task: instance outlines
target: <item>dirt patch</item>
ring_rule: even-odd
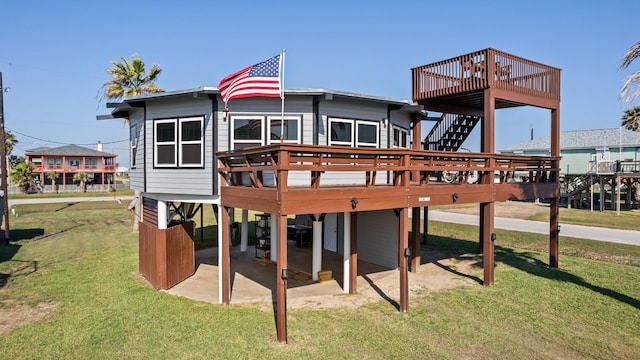
[[[495,216],[500,217],[526,219],[540,213],[548,214],[549,210],[549,204],[517,201],[507,201],[505,202],[495,202]],[[438,210],[442,211],[467,214],[479,215],[479,205],[470,206],[450,207],[439,209]]]
[[[43,320],[49,316],[58,305],[57,303],[53,302],[40,303],[34,306],[30,306],[25,304],[15,304],[10,301],[4,301],[0,306],[0,336],[7,334],[14,328]]]

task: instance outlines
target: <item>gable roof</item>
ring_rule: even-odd
[[[40,147],[32,149],[26,150],[25,154],[33,156],[34,155],[49,155],[72,156],[83,156],[106,157],[116,157],[116,154],[108,153],[72,144],[58,147]]]
[[[560,149],[591,149],[607,147],[640,147],[640,132],[636,132],[622,128],[612,128],[608,129],[593,129],[585,130],[563,131],[560,135]],[[516,151],[539,150],[549,151],[550,147],[550,136],[546,136],[517,144],[502,150],[508,152]]]

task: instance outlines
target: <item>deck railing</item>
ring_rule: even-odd
[[[383,186],[423,186],[435,182],[440,182],[442,172],[454,173],[457,178],[454,182],[465,186],[471,183],[470,178],[477,177],[479,183],[507,183],[514,182],[517,174],[520,179],[525,178],[527,182],[557,182],[559,157],[550,157],[475,153],[441,152],[404,149],[375,149],[285,144],[246,148],[235,151],[219,152],[217,155],[220,165],[218,170],[225,180],[222,186],[247,186],[258,188],[275,186],[284,190],[290,187],[315,188],[341,186],[359,186],[372,187],[381,186],[378,177],[389,175]],[[323,186],[324,179],[346,173],[350,174],[343,183],[338,184],[334,181],[329,181]],[[290,181],[289,174],[296,172],[295,181]]]
[[[45,172],[49,171],[64,172],[116,172],[116,166],[114,165],[74,165],[50,164],[31,164],[34,172]]]
[[[489,48],[479,51],[421,66],[412,69],[413,87],[413,101],[460,93],[492,87],[534,96],[552,99],[560,99],[560,70],[556,68],[535,62],[497,50]]]

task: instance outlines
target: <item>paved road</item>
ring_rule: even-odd
[[[597,227],[563,224],[561,223],[561,227],[560,236],[580,238],[619,243],[625,244],[640,245],[640,231],[622,230]],[[549,224],[545,222],[524,220],[520,219],[495,217],[494,222],[495,228],[534,233],[549,234]],[[479,216],[475,215],[463,214],[441,211],[429,210],[429,220],[475,225],[479,225]]]
[[[623,230],[566,224],[561,224],[561,230],[560,235],[563,236],[635,245],[640,246],[640,231]],[[494,224],[495,228],[525,232],[545,234],[549,234],[549,224],[546,222],[532,221],[512,218],[507,218],[495,217]],[[9,207],[19,204],[26,204],[70,202],[111,201],[116,199],[120,199],[126,207],[127,202],[134,198],[131,196],[117,196],[115,197],[75,197],[15,199],[9,199]],[[463,214],[433,210],[429,210],[429,220],[474,225],[479,225],[479,217],[475,215]]]

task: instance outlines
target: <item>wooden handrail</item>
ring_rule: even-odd
[[[510,155],[500,154],[443,152],[414,150],[410,149],[380,149],[335,147],[312,145],[278,144],[261,147],[246,148],[239,150],[216,153],[220,164],[218,171],[227,180],[224,186],[241,186],[262,187],[262,178],[265,172],[272,172],[276,178],[276,183],[292,185],[286,178],[278,179],[279,174],[286,176],[292,171],[309,172],[309,187],[319,188],[320,178],[325,173],[355,172],[362,174],[365,186],[375,186],[375,181],[371,182],[371,175],[380,172],[389,172],[393,174],[393,179],[402,179],[391,183],[397,186],[411,186],[407,176],[412,171],[431,173],[446,171],[471,172],[502,174],[507,173],[537,173],[535,180],[530,177],[530,181],[547,182],[548,179],[558,179],[553,173],[558,173],[560,169],[556,167],[561,157]],[[251,184],[244,184],[236,179],[246,173]],[[500,176],[506,179],[510,177]]]

